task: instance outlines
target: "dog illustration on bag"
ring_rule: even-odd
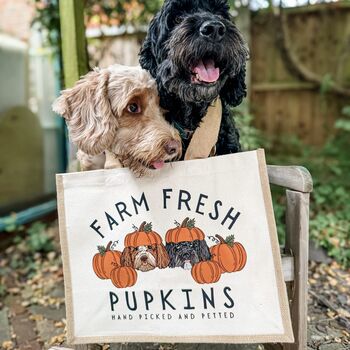
[[[221,235],[208,236],[215,244],[209,248],[206,242],[204,232],[199,228],[195,226],[195,219],[185,218],[181,225],[175,221],[176,227],[168,230],[165,237],[166,245],[163,245],[162,237],[152,229],[152,223],[143,222],[138,229],[135,225],[135,231],[126,235],[124,242],[124,248],[122,252],[112,249],[112,241],[106,247],[98,245],[98,252],[94,255],[92,263],[95,274],[101,279],[109,279],[118,288],[129,288],[137,283],[137,271],[146,272],[153,270],[157,267],[161,269],[179,267],[185,270],[190,270],[193,280],[199,284],[216,284],[224,273],[238,272],[244,269],[247,261],[247,254],[243,245],[235,240],[233,235],[227,236],[225,240]]]
[[[209,248],[205,240],[205,236],[202,230],[196,227],[195,226],[195,220],[187,218],[180,224],[176,228],[168,230],[166,234],[166,249],[170,259],[169,266],[170,268],[181,267],[189,271],[196,263],[210,260],[211,256]]]
[[[122,253],[121,260],[122,266],[131,267],[137,270],[145,272],[153,270],[157,267],[163,269],[167,267],[169,263],[169,257],[164,245],[163,245],[161,236],[159,234],[152,230],[152,224],[150,223],[143,222],[140,227],[140,228],[129,234],[125,238],[124,245],[125,247]]]

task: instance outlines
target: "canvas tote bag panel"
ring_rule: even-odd
[[[127,169],[105,170],[57,175],[58,208],[65,283],[68,341],[74,344],[120,342],[250,343],[269,342],[293,342],[293,337],[285,284],[283,280],[280,254],[263,149],[206,159],[172,163],[152,177],[137,178]]]

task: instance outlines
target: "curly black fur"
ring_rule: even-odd
[[[166,249],[170,259],[169,266],[170,268],[179,267],[185,268],[186,262],[189,262],[192,266],[198,262],[210,260],[211,256],[209,248],[205,240],[195,240],[190,242],[168,243],[166,245]]]
[[[223,115],[217,148],[217,155],[240,152],[239,135],[229,111],[229,106],[238,106],[246,95],[245,76],[245,65],[248,53],[241,35],[232,20],[229,13],[229,7],[226,0],[166,0],[162,8],[152,21],[146,38],[140,53],[140,63],[143,68],[149,70],[151,74],[157,81],[161,106],[169,111],[166,116],[168,121],[172,122],[181,129],[195,130],[206,113],[210,103],[220,96],[223,104]],[[207,84],[196,84],[191,82],[191,69],[198,61],[204,59],[212,59],[221,72],[219,80],[215,83]],[[225,35],[219,40],[209,40],[200,34],[200,28],[205,21],[219,21],[225,26]],[[185,151],[190,141],[183,138]]]

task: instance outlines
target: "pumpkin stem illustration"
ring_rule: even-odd
[[[195,227],[195,219],[189,219],[189,217],[188,217],[184,219],[181,225],[181,228],[189,228],[191,229]]]
[[[138,231],[143,232],[144,232],[145,226],[147,224],[145,220],[144,222],[142,222],[138,230]]]
[[[181,225],[181,228],[183,228],[187,227],[187,224],[189,220],[189,217],[186,217],[183,221]]]
[[[100,255],[103,256],[107,253],[106,252],[110,251],[110,248],[113,242],[111,240],[106,247],[102,246],[98,246],[97,248],[99,252]]]
[[[113,242],[111,241],[110,241],[107,246],[106,248],[106,252],[112,250],[110,249]]]
[[[226,242],[224,238],[218,234],[216,234],[215,237],[218,238],[219,242],[220,240],[220,244],[225,244]]]

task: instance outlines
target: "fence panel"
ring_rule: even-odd
[[[267,132],[269,136],[296,135],[309,144],[318,145],[323,144],[332,131],[336,118],[340,116],[342,108],[346,105],[350,105],[349,97],[331,93],[322,93],[322,87],[315,83],[306,81],[300,78],[298,72],[287,60],[281,45],[281,28],[279,19],[271,13],[265,11],[261,11],[252,15],[251,28],[251,42],[252,88],[251,99],[252,111],[256,117],[256,126]],[[294,53],[302,65],[322,79],[324,90],[333,80],[340,86],[350,88],[350,3],[340,3],[316,5],[285,10],[287,17],[287,32]]]

